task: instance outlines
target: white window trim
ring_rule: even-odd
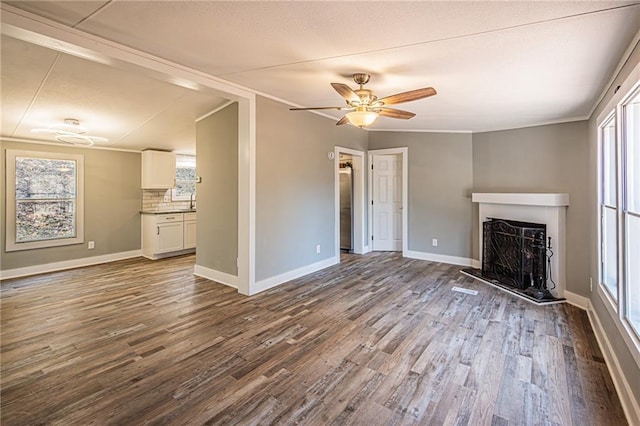
[[[171,191],[171,201],[189,201],[191,196],[187,195],[177,195],[176,190],[176,188],[172,188]],[[193,193],[193,201],[197,200],[196,199],[196,193]],[[188,182],[186,181],[176,181],[176,185],[179,182]]]
[[[598,122],[597,127],[597,160],[598,224],[598,284],[610,306],[614,310],[616,317],[618,314],[618,301],[620,300],[621,282],[622,278],[619,273],[620,251],[619,231],[620,215],[619,209],[620,199],[619,183],[620,175],[620,165],[618,113],[617,108],[613,108],[605,117]],[[607,287],[603,281],[604,270],[603,269],[603,231],[604,209],[613,207],[604,203],[603,196],[604,189],[603,185],[605,172],[604,167],[603,129],[605,124],[609,122],[612,119],[616,130],[615,140],[613,141],[615,145],[615,156],[614,160],[616,169],[616,181],[615,190],[616,204],[615,208],[616,218],[616,241],[618,246],[616,252],[616,294],[612,294],[611,290]]]
[[[6,241],[5,250],[8,252],[69,245],[84,243],[84,156],[80,154],[67,154],[48,152],[21,150],[8,150],[6,152],[6,180],[7,184],[6,197]],[[16,243],[16,221],[15,174],[15,163],[16,157],[20,157],[67,160],[72,160],[76,162],[76,186],[76,236],[72,238],[64,238],[25,242]]]
[[[191,199],[189,195],[177,195],[177,184],[180,182],[191,182],[183,180],[178,180],[176,175],[175,181],[176,187],[171,189],[171,201],[190,201]],[[176,156],[176,172],[178,168],[177,164],[180,159],[180,156],[185,157],[191,157],[195,160],[196,157],[194,155],[178,154]],[[194,191],[193,196],[193,201],[197,200],[196,199],[196,194]]]
[[[628,224],[629,216],[637,216],[637,213],[628,211],[628,195],[626,184],[628,169],[627,133],[623,133],[623,129],[627,128],[625,109],[629,102],[640,94],[640,77],[619,103],[617,109],[620,116],[618,123],[620,127],[619,135],[621,143],[621,152],[619,165],[621,169],[619,176],[621,180],[619,192],[622,193],[621,202],[619,209],[621,230],[619,231],[620,245],[621,252],[626,254],[628,246]],[[619,292],[623,300],[624,306],[621,310],[623,323],[633,336],[636,343],[636,347],[640,350],[640,330],[633,326],[629,318],[630,314],[630,284],[624,286]],[[623,275],[626,283],[629,279],[630,258],[627,253],[621,265]]]
[[[621,131],[620,125],[622,110],[622,106],[640,86],[640,62],[634,68],[596,119],[597,143],[597,191],[598,227],[597,231],[598,243],[598,263],[597,267],[598,279],[597,293],[614,321],[613,322],[630,351],[636,363],[640,366],[640,339],[626,319],[626,292],[624,288],[624,279],[621,274],[626,274],[626,267],[619,265],[618,290],[618,301],[614,300],[601,282],[602,270],[602,249],[601,245],[602,233],[602,222],[600,218],[600,211],[602,199],[601,183],[602,163],[601,128],[604,122],[615,112],[616,116],[616,138],[619,139]],[[618,196],[617,206],[619,218],[618,228],[624,225],[620,223],[621,215],[620,210],[623,206],[620,197],[622,193],[621,185],[617,184]],[[618,165],[617,176],[618,181],[622,178],[622,159],[619,152],[617,160]],[[619,254],[623,242],[618,238],[618,244]],[[622,256],[618,256],[618,264],[623,262]],[[620,230],[617,237],[621,235]]]

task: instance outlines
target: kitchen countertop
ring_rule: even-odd
[[[197,209],[171,209],[173,210],[152,211],[146,210],[141,210],[139,214],[156,215],[167,214],[188,213],[195,213]]]

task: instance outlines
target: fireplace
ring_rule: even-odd
[[[463,273],[522,298],[540,304],[564,302],[566,284],[565,265],[565,239],[566,210],[569,203],[569,194],[533,193],[472,193],[472,201],[478,204],[478,259],[472,268],[463,269]]]
[[[546,267],[547,249],[546,225],[542,224],[502,219],[491,218],[483,223],[482,277],[492,280],[496,280],[504,285],[512,287],[517,290],[527,291],[532,287],[536,289],[547,289],[547,271]]]

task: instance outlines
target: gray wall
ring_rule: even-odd
[[[472,134],[449,133],[385,132],[373,131],[369,133],[369,150],[402,147],[408,147],[408,249],[417,251],[467,258],[472,256],[472,205],[470,195],[473,184],[472,163]],[[433,247],[431,242],[434,237],[438,239],[438,247]]]
[[[328,151],[333,151],[335,145],[366,151],[367,145],[367,132],[348,125],[336,126],[335,121],[307,112],[290,112],[288,106],[259,96],[257,100],[256,195],[256,280],[266,279],[335,256],[334,163],[327,158]],[[317,254],[315,248],[318,243],[321,247],[321,253]]]
[[[196,123],[196,164],[197,174],[203,181],[197,185],[197,209],[198,213],[196,265],[237,276],[238,238],[238,103],[233,103],[222,110]]]
[[[6,270],[82,258],[137,250],[141,248],[140,210],[142,197],[140,188],[141,176],[141,155],[137,153],[40,144],[22,143],[1,141],[2,182],[0,192],[3,207],[0,214],[0,228],[4,237],[6,231],[5,208],[5,179],[6,149],[14,149],[84,155],[85,188],[84,193],[84,237],[85,243],[74,245],[19,251],[5,252],[5,239],[2,237],[2,247],[0,253],[0,265],[2,270]],[[87,241],[95,241],[95,249],[87,250]]]
[[[615,88],[627,78],[634,67],[640,63],[640,46],[636,45],[631,56],[615,79],[605,96],[595,110],[589,122],[588,152],[589,156],[588,167],[589,178],[586,185],[590,195],[588,207],[590,236],[588,243],[590,258],[590,274],[593,278],[594,290],[591,294],[591,300],[593,307],[614,350],[620,366],[627,380],[636,400],[640,400],[640,367],[635,361],[614,320],[605,305],[606,301],[602,300],[595,287],[599,281],[598,272],[598,252],[599,248],[597,231],[598,227],[598,203],[597,164],[597,118],[603,111],[607,104],[613,97]]]
[[[473,134],[473,170],[474,192],[543,192],[568,193],[570,197],[570,205],[567,210],[566,246],[567,272],[566,290],[587,297],[589,293],[589,218],[588,214],[590,190],[587,184],[588,178],[588,127],[586,121],[575,122],[483,133]],[[477,242],[478,238],[477,221],[474,221],[474,257],[478,258]],[[474,208],[477,218],[477,204]]]

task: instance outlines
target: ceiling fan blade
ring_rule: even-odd
[[[348,120],[347,116],[343,116],[337,123],[336,121],[336,125],[340,125],[345,124],[349,121]]]
[[[305,108],[291,108],[289,109],[293,111],[312,110],[343,110],[352,109],[348,107],[307,107]]]
[[[388,96],[378,100],[376,103],[381,103],[385,105],[389,105],[413,101],[431,96],[437,94],[436,90],[431,87],[423,88],[396,94]]]
[[[348,86],[344,84],[340,83],[331,83],[331,86],[344,98],[349,102],[360,102],[360,97]]]
[[[386,117],[394,118],[399,119],[409,119],[415,116],[416,114],[411,112],[390,108],[379,108],[379,116],[380,115]],[[377,112],[378,108],[375,109]]]

